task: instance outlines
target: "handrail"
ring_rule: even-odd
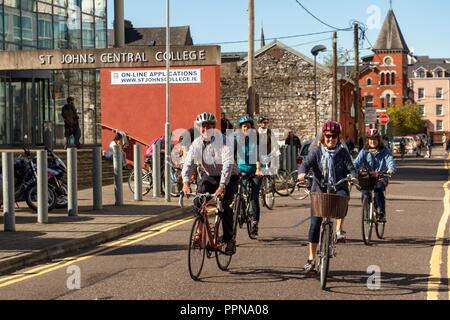
[[[114,133],[118,133],[116,132],[121,131],[126,133],[126,134],[128,138],[137,142],[140,144],[146,146],[144,147],[149,147],[150,145],[146,143],[142,142],[142,140],[140,140],[130,135],[124,131],[120,130],[121,129],[116,129],[100,123],[98,123],[102,128],[110,130]]]

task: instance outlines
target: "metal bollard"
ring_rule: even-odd
[[[3,202],[4,224],[4,232],[12,232],[16,231],[15,224],[15,210],[14,206],[15,202],[14,181],[14,167],[13,154],[10,152],[2,152],[2,170]]]
[[[38,150],[37,153],[37,194],[38,200],[37,209],[38,223],[44,224],[48,223],[48,175],[47,154],[47,150]]]
[[[119,145],[115,145],[113,148],[113,156],[114,178],[115,200],[115,205],[118,206],[122,206],[123,204],[123,183],[122,174],[123,160],[122,151]]]
[[[78,216],[77,190],[77,149],[72,147],[67,148],[67,160],[68,166],[67,170],[68,178],[67,176],[68,186],[68,216]]]
[[[158,144],[154,144],[153,146],[152,163],[152,169],[153,191],[153,196],[156,197],[161,197],[161,173],[160,152],[160,145]]]
[[[287,157],[286,170],[287,172],[291,172],[292,170],[291,171],[292,167],[291,169],[292,163],[292,145],[289,145],[286,152],[287,153]]]
[[[101,147],[94,147],[93,150],[93,210],[102,210],[102,152]]]
[[[291,152],[291,168],[290,172],[297,170],[297,147],[295,146],[290,146],[292,147]]]
[[[134,147],[134,200],[138,201],[142,201],[143,200],[142,191],[142,163],[141,154],[142,149],[140,144],[135,144]]]

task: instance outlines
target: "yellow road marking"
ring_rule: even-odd
[[[0,288],[4,287],[51,272],[62,268],[91,258],[100,254],[104,254],[118,249],[127,246],[134,244],[166,232],[173,228],[184,224],[194,219],[190,217],[189,218],[181,219],[174,222],[168,223],[161,226],[156,229],[152,229],[144,232],[145,233],[139,233],[123,239],[101,245],[100,248],[95,249],[83,254],[71,257],[65,258],[60,261],[35,268],[23,274],[8,276],[0,279]]]
[[[442,261],[442,257],[444,249],[444,244],[446,227],[450,216],[450,180],[443,185],[445,193],[443,201],[444,203],[444,211],[438,226],[436,237],[435,244],[433,248],[431,257],[430,262],[430,275],[428,283],[427,300],[439,300],[439,290],[442,277],[441,270]],[[448,263],[447,272],[450,277],[450,259],[446,262]],[[450,171],[449,161],[445,161],[445,168]],[[448,253],[448,258],[450,258],[450,247]]]

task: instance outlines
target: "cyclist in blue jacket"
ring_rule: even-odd
[[[371,129],[367,132],[366,139],[366,144],[365,148],[361,150],[358,156],[354,161],[354,165],[357,170],[365,170],[372,176],[377,173],[383,173],[385,172],[389,175],[395,174],[396,168],[396,163],[389,149],[385,147],[382,141],[380,132],[376,129]],[[385,212],[385,199],[384,192],[389,182],[387,178],[384,177],[378,181],[375,187],[375,204],[378,209],[378,222],[386,222]],[[363,189],[362,194],[362,200],[369,191]]]

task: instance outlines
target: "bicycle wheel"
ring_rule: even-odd
[[[230,264],[231,263],[232,255],[227,255],[225,252],[226,243],[222,242],[223,236],[223,225],[222,220],[220,216],[216,216],[215,231],[215,242],[217,246],[217,250],[215,252],[216,259],[219,269],[223,271],[227,271]]]
[[[263,205],[269,210],[273,210],[275,202],[275,191],[273,190],[270,178],[266,177],[263,180],[261,188],[261,193]]]
[[[379,223],[377,221],[376,226],[376,228],[375,228],[378,239],[384,239],[384,236],[386,224],[385,222]]]
[[[206,228],[203,222],[203,218],[196,218],[193,224],[189,239],[188,262],[189,271],[190,275],[193,280],[198,280],[203,267],[204,262],[206,253]]]
[[[330,249],[332,239],[331,234],[331,230],[332,226],[329,224],[325,224],[322,234],[320,245],[320,276],[321,290],[325,290],[327,282],[328,273],[329,269]]]
[[[148,194],[152,187],[152,179],[151,172],[147,171],[146,169],[142,169],[142,194],[143,196],[147,194]],[[135,182],[134,174],[134,170],[132,170],[129,176],[128,181],[128,185],[131,192],[134,193],[134,180]]]
[[[289,186],[287,182],[288,177],[288,173],[285,171],[280,171],[274,178],[275,192],[280,196],[285,197],[289,196],[290,192],[289,190]]]
[[[362,212],[362,235],[364,243],[368,246],[371,244],[371,240],[373,225],[371,214],[371,203],[370,198],[366,196],[364,199],[363,203]]]
[[[247,227],[247,231],[248,235],[251,240],[256,240],[257,238],[253,233],[252,218],[251,220],[250,214],[252,205],[251,200],[244,209],[243,207],[242,210],[244,210],[244,218],[246,222]]]

